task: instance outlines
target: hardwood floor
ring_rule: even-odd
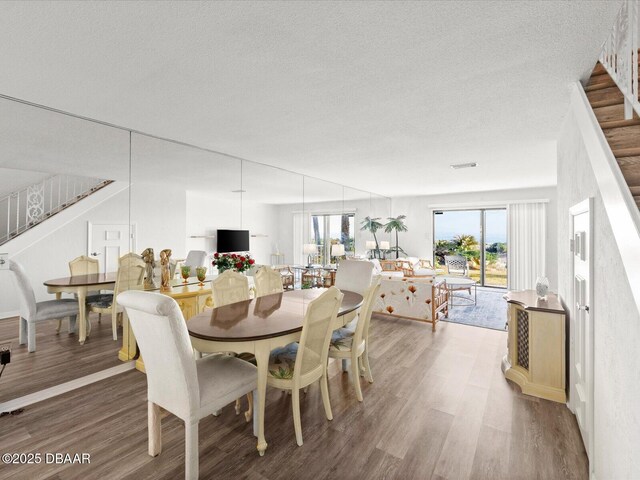
[[[318,385],[313,385],[301,399],[304,446],[296,447],[289,395],[270,389],[267,398],[266,434],[269,447],[264,457],[258,457],[251,426],[228,405],[219,417],[208,417],[200,422],[200,474],[203,479],[403,479],[587,479],[587,460],[575,419],[564,405],[522,395],[517,387],[505,381],[499,367],[505,349],[507,333],[452,323],[441,322],[434,334],[428,324],[375,316],[372,322],[371,360],[375,383],[362,382],[364,403],[357,402],[348,374],[341,373],[336,362],[331,365],[330,389],[334,420],[329,423],[324,416]],[[0,466],[0,478],[25,479],[176,479],[184,476],[184,424],[172,415],[163,415],[163,451],[157,458],[147,456],[146,376],[134,370],[29,407],[21,415],[0,417],[0,452],[36,452],[91,453],[91,465],[46,465]]]
[[[64,320],[60,334],[56,334],[57,320],[38,323],[36,329],[36,352],[28,353],[26,345],[18,345],[18,318],[11,318],[0,320],[0,344],[12,343],[11,362],[6,368],[0,380],[0,403],[29,394],[112,367],[123,364],[116,358],[121,342],[112,341],[111,318],[106,316],[99,325],[96,314],[91,314],[92,328],[91,335],[83,346],[79,344],[77,334],[68,335],[68,323]]]

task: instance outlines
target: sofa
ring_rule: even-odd
[[[442,316],[448,317],[448,293],[444,281],[436,281],[434,276],[424,277],[400,277],[380,275],[380,289],[372,311],[380,314],[427,322],[432,324],[432,330],[436,331],[436,324]]]
[[[386,260],[372,260],[377,274],[398,277],[428,277],[436,275],[436,271],[433,267],[430,260],[420,259],[416,257],[402,257],[402,258]]]

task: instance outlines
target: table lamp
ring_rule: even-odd
[[[387,251],[390,249],[390,242],[388,241],[383,241],[379,242],[380,249],[386,252]],[[386,255],[385,256],[386,258]]]
[[[366,248],[369,252],[369,258],[373,258],[375,257],[375,253],[376,243],[375,241],[366,241]],[[371,253],[374,252],[373,254]]]
[[[311,256],[316,254],[317,252],[317,246],[314,244],[304,244],[303,247],[303,253],[308,255],[308,261],[307,266],[311,266],[312,265]]]
[[[331,246],[331,256],[335,258],[344,256],[345,254],[345,249],[343,244],[335,244]]]

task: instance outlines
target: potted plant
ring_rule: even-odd
[[[251,258],[250,253],[240,254],[230,254],[226,253],[220,254],[216,252],[213,257],[212,265],[218,269],[218,273],[222,273],[223,271],[231,269],[240,273],[244,272],[250,268],[255,264],[255,260]]]
[[[380,253],[378,241],[376,235],[377,230],[385,226],[380,222],[380,217],[372,218],[368,216],[361,222],[361,231],[368,231],[372,233],[375,243],[375,248],[374,252],[377,252],[377,258],[380,258]]]
[[[396,217],[388,217],[389,222],[384,226],[386,234],[395,231],[395,246],[390,249],[391,251],[395,251],[396,259],[400,258],[399,257],[399,253],[401,252],[406,255],[403,249],[400,248],[398,244],[398,232],[404,232],[409,231],[404,222],[406,215],[400,215]]]

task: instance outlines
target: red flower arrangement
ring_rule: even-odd
[[[256,263],[251,257],[249,253],[238,255],[240,254],[228,254],[226,253],[220,254],[216,252],[213,257],[212,265],[216,267],[219,273],[230,269],[239,272],[243,272],[247,270]]]

